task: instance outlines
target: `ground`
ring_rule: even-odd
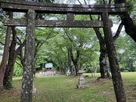
[[[115,97],[114,91],[111,79],[100,79],[98,82],[97,77],[100,75],[98,74],[97,73],[96,77],[85,77],[85,79],[88,85],[88,88],[82,89],[78,89],[77,90],[76,85],[78,81],[78,75],[77,77],[69,76],[58,76],[42,77],[38,77],[34,78],[34,84],[36,88],[36,93],[33,94],[33,102],[80,102],[116,102]],[[136,76],[136,72],[132,73],[126,72],[127,73],[122,73],[123,80],[126,94],[127,98],[127,102],[135,102],[136,98]],[[12,90],[8,90],[1,93],[0,96],[0,102],[20,102],[21,84],[21,78],[14,78],[13,84],[14,88]]]

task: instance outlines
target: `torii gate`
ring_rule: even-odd
[[[121,75],[119,70],[119,66],[114,45],[113,42],[111,29],[112,23],[109,19],[108,15],[113,14],[115,15],[120,14],[127,12],[127,5],[125,4],[105,5],[83,5],[63,4],[55,4],[41,3],[35,2],[37,3],[32,2],[28,2],[16,0],[0,0],[0,4],[1,8],[5,11],[19,12],[23,12],[27,13],[27,18],[25,19],[8,19],[4,21],[4,25],[7,26],[26,26],[26,37],[25,60],[25,64],[24,68],[25,70],[23,74],[22,91],[22,102],[31,102],[32,100],[32,87],[33,79],[34,51],[34,35],[35,27],[72,27],[91,28],[96,27],[105,29],[104,30],[104,36],[106,43],[106,48],[107,48],[110,65],[112,76],[113,83],[117,102],[126,102],[124,88],[123,90],[123,85]],[[63,14],[67,14],[67,19],[65,20],[57,20],[59,21],[53,20],[35,20],[35,17],[36,13],[46,13]],[[92,14],[101,15],[102,20],[100,21],[93,21],[91,20],[87,21],[83,21],[79,20],[79,21],[74,20],[74,14],[84,14],[88,15]]]

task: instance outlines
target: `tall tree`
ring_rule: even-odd
[[[101,78],[109,78],[110,77],[108,65],[107,60],[107,53],[105,41],[103,37],[102,38],[102,33],[100,32],[98,28],[94,28],[95,31],[98,39],[99,40],[100,48],[100,53],[99,62],[100,68]]]
[[[3,87],[4,73],[5,75],[6,66],[8,58],[9,52],[7,51],[9,51],[10,37],[11,31],[11,27],[7,27],[6,35],[4,48],[2,60],[0,67],[0,91],[2,91],[4,87]],[[9,18],[12,18],[12,12],[9,13]]]
[[[5,73],[4,78],[3,82],[4,80],[4,86],[7,90],[8,89],[12,87],[12,82],[11,84],[12,79],[12,75],[15,61],[15,50],[17,38],[16,36],[15,27],[12,27],[12,35],[13,33],[12,38],[11,44],[9,48],[9,55],[8,62]],[[9,79],[11,80],[8,80]]]
[[[3,79],[4,83],[4,87],[5,89],[9,89],[12,88],[12,78],[13,74],[14,66],[17,56],[21,51],[25,44],[25,41],[18,46],[18,48],[16,48],[17,40],[17,36],[16,32],[15,27],[12,27],[12,39],[9,49],[9,55],[8,62],[6,68],[5,74],[4,77],[4,81]]]
[[[0,67],[0,91],[4,90],[3,89],[3,81],[6,68],[6,66],[8,58],[8,52],[10,41],[10,39],[11,27],[7,27],[7,31],[5,41],[4,50],[2,60]]]
[[[99,41],[100,47],[100,59],[99,57],[100,68],[101,78],[106,78],[110,77],[109,70],[108,66],[109,68],[107,61],[107,53],[105,40],[103,36],[101,35],[103,35],[99,29],[100,28],[94,28],[94,30],[96,34]],[[113,41],[115,42],[117,38],[118,38],[120,33],[123,26],[121,22],[120,25],[119,25],[117,30],[114,36],[113,37]],[[104,0],[103,1],[99,1],[99,3],[106,4],[110,4],[111,2],[111,0],[108,1]],[[90,14],[90,19],[93,20],[92,16]],[[99,16],[98,19],[100,18]]]
[[[101,32],[99,28],[93,28],[95,32],[99,42],[100,48],[100,55],[99,60],[100,70],[100,74],[101,74],[100,78],[109,78],[110,77],[109,70],[109,66],[107,62],[107,52],[106,47],[105,40],[102,33]],[[106,3],[105,0],[101,1],[99,2],[101,3]],[[90,20],[93,20],[93,18],[90,14]],[[87,1],[85,0],[84,1],[84,2],[87,6]],[[81,4],[82,4],[80,1],[80,0],[77,1]],[[99,16],[98,19],[100,18]]]
[[[65,40],[66,38],[67,44],[68,44],[66,48],[67,48],[68,53],[70,57],[70,59],[72,62],[74,66],[75,74],[76,75],[78,74],[78,70],[80,70],[82,66],[82,61],[85,56],[84,56],[83,52],[86,48],[88,45],[88,47],[92,47],[94,44],[91,39],[91,36],[93,40],[93,34],[89,34],[89,33],[93,33],[91,29],[64,29],[65,38],[64,36]]]

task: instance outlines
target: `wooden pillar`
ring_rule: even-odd
[[[118,59],[117,61],[115,46],[114,46],[112,34],[109,20],[108,14],[106,11],[102,13],[102,18],[104,26],[104,36],[106,44],[106,46],[108,54],[109,60],[111,71],[113,84],[116,97],[117,102],[126,102],[126,98],[125,93],[123,86],[123,83],[121,75],[119,68]]]
[[[34,60],[34,54],[35,50],[34,41],[35,23],[35,11],[30,9],[29,11],[28,9],[27,16],[27,22],[26,35],[26,39],[25,54],[24,69],[23,75],[22,86],[22,91],[21,102],[32,102],[32,94],[33,80],[33,76]]]

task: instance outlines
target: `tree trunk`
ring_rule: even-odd
[[[107,53],[105,43],[103,44],[104,45],[100,44],[100,58],[99,56],[100,68],[101,78],[109,78],[110,77],[109,70],[107,63]]]
[[[17,39],[16,34],[15,27],[12,27],[12,31],[13,37],[12,35],[12,40],[11,44],[9,48],[9,54],[8,65],[7,65],[4,77],[4,87],[5,89],[9,89],[12,88],[12,76],[14,68],[15,60],[16,59],[15,52],[16,45]]]
[[[75,69],[75,74],[77,77],[79,69],[77,62],[73,62]]]
[[[8,59],[8,53],[9,49],[10,39],[11,27],[7,27],[7,29],[5,41],[4,50],[2,60],[0,67],[0,91],[4,90],[3,89],[3,84],[4,76],[6,68],[6,64]]]
[[[24,47],[25,41],[21,44],[20,45],[16,50],[17,37],[15,29],[15,27],[12,27],[12,31],[13,37],[12,35],[12,40],[11,44],[9,48],[9,53],[8,66],[7,64],[6,69],[3,82],[4,82],[4,88],[7,89],[8,89],[12,88],[12,78],[14,67],[15,61],[18,54],[22,49]],[[10,18],[13,18],[13,14],[11,11],[10,16]]]
[[[33,81],[33,77],[34,61],[34,56],[35,48],[34,39],[35,23],[35,11],[30,9],[29,8],[27,15],[27,24],[26,35],[26,39],[25,54],[24,69],[22,83],[22,91],[21,98],[21,102],[32,102],[32,95]]]
[[[14,45],[11,46],[13,47],[10,46],[9,54],[9,58],[8,65],[7,65],[4,77],[4,87],[5,89],[9,89],[12,88],[12,78],[14,67],[15,61],[17,56],[20,51],[21,53],[21,51],[24,46],[25,42],[23,42],[16,50],[15,52],[15,48],[13,48]]]
[[[72,52],[72,48],[69,48],[69,52],[71,57],[71,59],[75,68],[75,74],[77,77],[79,68],[78,69],[79,65],[78,67],[78,63],[80,56],[80,51],[79,50],[75,51],[78,52],[76,54],[76,58],[74,58],[74,56]]]
[[[94,30],[96,34],[99,41],[100,49],[100,55],[99,60],[100,70],[100,74],[101,74],[100,78],[109,78],[110,77],[109,68],[106,66],[108,66],[107,63],[107,52],[106,47],[105,40],[102,36],[101,31],[100,33],[99,28],[94,28]],[[92,20],[91,16],[90,17]]]
[[[72,76],[73,73],[72,72],[71,59],[70,52],[69,48],[67,48],[68,56],[68,66]]]

